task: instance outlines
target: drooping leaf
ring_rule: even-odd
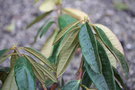
[[[53,11],[48,11],[50,12],[46,12],[42,14],[32,21],[26,28],[28,28],[32,26],[36,23],[42,20],[52,12]]]
[[[13,54],[11,54],[4,56],[0,57],[0,64],[4,62],[6,59],[7,61],[7,57],[8,58]]]
[[[47,57],[45,58],[49,58],[51,55],[54,47],[53,43],[56,36],[58,32],[58,30],[55,30],[52,34],[46,41],[43,47],[42,46],[41,53],[45,56]]]
[[[54,10],[55,6],[55,1],[53,0],[45,0],[41,5],[40,8],[39,6],[40,11],[46,12],[50,12],[48,11]]]
[[[80,86],[80,80],[73,80],[69,82],[61,89],[64,90],[79,90]]]
[[[31,63],[24,57],[22,56],[18,58],[16,62],[14,70],[15,70],[15,76],[17,85],[19,90],[36,90],[36,86],[35,77]]]
[[[7,49],[2,49],[4,50],[0,50],[0,57],[1,57],[9,50]]]
[[[70,16],[65,14],[64,14],[60,16],[59,16],[58,20],[60,31],[67,27],[69,25],[75,22],[77,22],[77,20]],[[58,53],[58,48],[60,48],[60,44],[61,40],[60,42],[56,43],[54,46],[52,54],[49,58],[49,61],[54,64],[57,64],[58,62],[57,51]]]
[[[82,83],[80,83],[88,88],[91,86],[92,82],[87,72],[85,71],[82,79]],[[88,89],[82,88],[82,90],[86,90]]]
[[[10,68],[8,67],[0,67],[0,79],[2,82],[3,83],[4,83],[9,73]]]
[[[119,73],[116,68],[113,67],[113,69],[114,75],[116,79],[124,89],[127,89],[127,86],[121,77]]]
[[[85,63],[85,67],[87,72],[89,76],[95,85],[97,89],[98,87],[98,90],[109,90],[108,86],[104,77],[101,73],[95,73],[91,68],[89,65],[90,64],[87,64],[86,60]]]
[[[24,50],[30,53],[39,59],[39,60],[52,69],[54,68],[52,66],[45,56],[38,51],[32,48],[27,47],[23,47]]]
[[[114,47],[112,43],[114,43],[110,41],[106,34],[108,34],[103,31],[108,30],[110,29],[107,28],[106,30],[106,27],[105,26],[99,27],[101,26],[94,26],[94,29],[98,35],[101,40],[105,45],[111,52],[116,58],[117,59],[120,61],[122,67],[126,74],[127,75],[129,71],[129,69],[126,59],[124,55],[125,54],[120,51],[122,50],[117,50],[118,48],[116,50],[116,46],[114,44]],[[117,39],[118,38],[114,39],[117,40]],[[101,28],[104,27],[105,27],[105,28]]]
[[[14,69],[12,69],[9,74],[2,87],[2,90],[18,90],[18,89],[15,79],[14,73]]]
[[[52,25],[54,22],[55,21],[49,21],[42,29],[40,36],[40,39],[45,33],[46,35],[46,33]]]
[[[66,49],[70,48],[70,47],[73,43],[77,37],[78,36],[79,30],[77,31],[75,31],[67,33],[63,38],[60,43],[60,45],[58,49],[57,56],[59,55],[62,49]]]
[[[67,49],[65,45],[65,48],[63,48],[58,57],[58,58],[59,62],[58,60],[57,71],[57,77],[61,76],[65,71],[70,62],[71,61],[77,47],[78,46],[78,42],[77,41],[75,42],[68,48]]]
[[[91,28],[88,24],[89,23],[84,23],[86,24],[82,25],[79,35],[79,39],[81,48],[82,49],[82,53],[85,59],[90,66],[93,71],[97,73],[100,73],[101,69],[100,71],[101,67],[101,65],[98,54],[97,45],[94,35]]]
[[[80,23],[80,21],[76,21],[78,22],[75,22],[71,24],[66,27],[57,35],[55,40],[54,43],[54,44],[58,42],[65,34],[71,30],[72,30],[73,27]]]
[[[122,89],[118,83],[119,82],[115,81],[116,85],[116,90],[122,90]]]
[[[109,90],[116,90],[116,86],[115,82],[114,75],[111,64],[110,63],[109,59],[103,47],[100,43],[101,42],[97,41],[99,54],[102,65],[102,71],[105,79],[109,88]]]

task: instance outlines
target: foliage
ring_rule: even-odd
[[[90,20],[87,14],[81,11],[75,9],[69,8],[62,8],[62,0],[47,0],[38,8],[44,13],[39,16],[26,27],[29,28],[42,20],[47,17],[51,18],[51,13],[58,12],[57,20],[53,19],[47,20],[47,23],[43,24],[41,28],[40,27],[35,38],[35,44],[38,37],[42,38],[54,23],[56,27],[57,26],[47,40],[41,51],[41,52],[34,49],[30,47],[20,47],[14,46],[8,49],[0,50],[0,63],[2,63],[9,58],[10,60],[10,68],[5,67],[1,67],[0,72],[0,79],[3,83],[2,90],[36,90],[37,86],[36,87],[36,82],[40,82],[41,85],[45,90],[50,87],[53,90],[57,89],[68,90],[78,90],[81,88],[84,90],[95,90],[90,88],[92,85],[99,90],[119,90],[126,89],[126,85],[119,74],[117,70],[117,63],[119,62],[123,69],[123,70],[127,76],[129,71],[127,62],[124,54],[123,49],[119,41],[112,31],[104,25],[98,24],[93,24]],[[70,81],[65,85],[62,76],[66,70],[74,56],[74,55],[79,47],[82,52],[82,57],[80,65],[78,72],[77,79]],[[62,81],[60,80],[62,77]],[[38,2],[38,0],[35,1]]]

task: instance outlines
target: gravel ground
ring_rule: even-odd
[[[118,10],[115,8],[113,3],[118,1],[116,0],[64,0],[64,7],[71,7],[80,9],[89,14],[90,18],[93,23],[100,23],[105,25],[112,29],[114,33],[118,36],[119,39],[122,43],[124,47],[127,57],[130,69],[130,74],[128,78],[124,78],[129,88],[129,90],[135,90],[135,64],[135,28],[135,11],[134,7],[135,5],[135,1],[133,0],[124,0],[122,1],[126,2],[129,7],[129,10]],[[36,34],[37,28],[40,27],[42,22],[39,24],[37,24],[28,30],[25,30],[26,25],[37,16],[41,13],[38,9],[37,10],[38,5],[34,5],[34,0],[0,0],[0,48],[1,49],[5,48],[10,47],[14,44],[17,43],[21,46],[30,46],[30,42],[31,44],[33,42],[33,38]],[[73,75],[76,71],[77,67],[76,65],[80,64],[78,59],[78,64],[73,64],[76,59],[72,61],[71,65],[67,71],[64,75],[65,78],[66,76],[66,80],[74,78]],[[44,44],[45,38],[41,38],[43,39],[38,40],[38,42],[34,47],[38,49],[40,49],[43,44]],[[6,30],[6,26],[11,24],[12,23],[16,24],[15,25],[15,30],[11,32],[10,32]],[[122,0],[117,0],[120,1]]]

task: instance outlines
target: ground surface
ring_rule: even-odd
[[[64,0],[64,7],[72,7],[77,8],[84,11],[89,14],[90,18],[93,23],[100,23],[105,25],[112,29],[113,31],[118,37],[122,43],[124,47],[127,57],[130,69],[130,74],[126,81],[127,84],[130,89],[128,90],[135,90],[135,6],[135,1],[133,0],[122,0],[129,6],[129,10],[117,10],[113,3],[119,1],[123,1],[121,0]],[[37,16],[41,13],[40,12],[37,8],[38,5],[34,5],[34,0],[0,0],[0,49],[10,47],[15,43],[17,43],[21,46],[30,46],[30,42],[31,44],[33,42],[33,38],[35,35],[38,27],[40,27],[40,24],[39,24],[29,29],[31,30],[25,30],[26,25]],[[71,65],[71,66],[65,74],[65,76],[67,79],[71,79],[74,75],[70,73],[76,72],[76,65],[73,61]],[[35,48],[40,49],[46,39],[43,38],[37,41],[39,42],[35,45],[34,46]],[[7,25],[12,24],[10,23],[15,23],[15,30],[11,32],[7,31],[6,29]],[[72,70],[72,71],[70,70],[71,68]],[[79,60],[78,63],[79,65]]]

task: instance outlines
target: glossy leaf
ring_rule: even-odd
[[[97,33],[99,37],[105,45],[113,54],[116,58],[117,59],[119,60],[123,69],[126,73],[126,76],[128,74],[129,70],[128,63],[127,65],[126,59],[124,55],[125,54],[123,54],[113,46],[113,45],[109,39],[104,31],[103,29],[102,31],[102,28],[95,26],[94,28]]]
[[[54,47],[53,43],[56,36],[58,32],[58,30],[55,30],[52,34],[46,41],[44,45],[41,50],[41,53],[45,56],[47,57],[45,58],[49,58],[52,54],[53,49]]]
[[[53,0],[46,0],[41,4],[40,8],[39,6],[40,11],[47,12],[52,11],[50,10],[54,10],[55,5],[55,1]]]
[[[22,56],[18,58],[16,62],[14,70],[15,70],[15,76],[17,84],[19,90],[36,90],[36,84],[35,77],[31,63],[24,57]]]
[[[69,82],[61,89],[64,90],[79,90],[80,86],[80,80],[73,80]]]
[[[101,42],[97,41],[99,54],[102,64],[102,71],[105,79],[109,88],[109,90],[116,90],[116,86],[115,82],[114,75],[111,64],[110,63],[109,59],[103,47],[100,43]]]
[[[71,24],[66,27],[57,35],[55,40],[54,43],[54,44],[58,42],[65,34],[71,30],[72,30],[73,27],[80,23],[80,21],[76,21],[78,22],[75,22]]]
[[[18,89],[15,79],[14,73],[14,69],[12,69],[9,74],[3,85],[2,90],[18,90]]]
[[[50,12],[46,12],[42,14],[32,21],[26,28],[28,28],[32,26],[36,23],[42,20],[52,12],[53,11],[48,11]]]
[[[54,22],[55,21],[49,21],[42,29],[41,31],[40,38],[45,34],[46,34],[46,33],[52,25]]]
[[[82,49],[82,53],[85,59],[90,66],[93,71],[97,73],[100,73],[100,67],[101,67],[98,54],[97,50],[97,46],[94,35],[91,28],[88,24],[89,23],[84,23],[86,24],[82,25],[79,35],[79,39],[81,48]]]
[[[67,47],[69,46],[64,46],[66,47],[62,49],[62,50],[59,55],[58,59],[59,61],[57,67],[57,77],[61,76],[65,71],[72,58],[72,56],[73,56],[78,44],[77,40],[76,42],[74,42],[69,48],[65,48]]]
[[[30,53],[39,59],[39,60],[52,69],[54,68],[52,66],[45,56],[38,51],[32,48],[27,47],[23,47],[23,49]]]
[[[85,63],[85,67],[89,76],[95,85],[97,89],[98,87],[98,90],[109,90],[108,86],[104,77],[101,73],[95,73],[91,68],[89,65],[90,64],[87,64],[86,60]]]

